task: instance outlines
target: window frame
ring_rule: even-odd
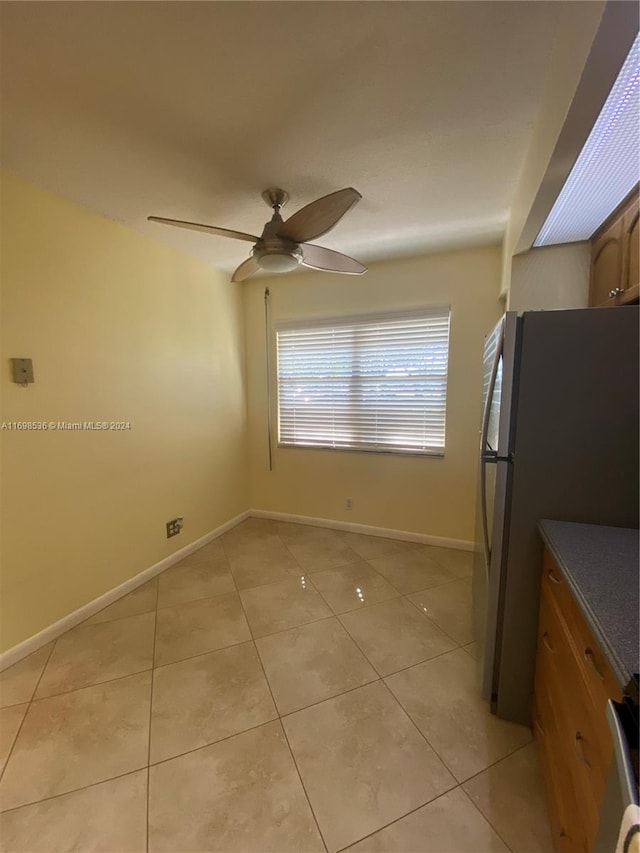
[[[420,306],[399,310],[390,310],[334,316],[298,319],[284,319],[274,323],[275,344],[274,351],[276,395],[275,406],[277,447],[282,449],[332,451],[352,453],[370,453],[382,455],[392,455],[443,458],[446,452],[446,437],[449,371],[451,352],[451,319],[452,311],[450,303]],[[336,446],[329,441],[325,444],[317,444],[282,440],[281,419],[280,332],[286,332],[341,327],[388,321],[417,320],[435,316],[446,321],[446,364],[440,380],[444,382],[444,403],[442,407],[442,428],[443,442],[442,446],[433,446],[422,449],[414,449],[405,446],[369,447],[340,445]]]

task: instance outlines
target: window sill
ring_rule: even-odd
[[[427,450],[391,449],[370,449],[354,447],[336,447],[328,445],[319,445],[284,443],[278,443],[276,448],[281,449],[313,450],[370,454],[392,456],[404,456],[438,458],[445,458],[445,449]]]

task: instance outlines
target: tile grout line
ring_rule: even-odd
[[[362,603],[351,610],[337,611],[331,605],[326,597],[321,590],[315,587],[318,592],[330,608],[334,616],[339,617],[363,611],[374,606],[388,602],[403,596],[402,593],[396,592],[396,595],[377,601],[373,601],[369,603]],[[314,580],[311,577],[310,580]]]
[[[458,786],[462,787],[470,781],[511,756],[530,745],[533,741],[533,735],[531,740],[526,743],[519,746],[489,764],[481,770],[469,777],[463,780],[458,780],[452,770],[436,748],[418,726],[409,712],[405,707],[402,702],[395,694],[383,678],[382,680],[388,690],[430,747],[448,771],[456,781]]]
[[[410,723],[438,759],[454,781],[454,784],[442,791],[431,799],[427,800],[408,812],[404,813],[385,825],[376,829],[375,831],[353,841],[336,852],[340,853],[353,845],[391,825],[406,817],[438,799],[453,790],[461,786],[461,784],[454,775],[438,753],[397,698],[386,684],[382,676],[379,681],[387,691],[392,700],[395,702],[407,718]]]
[[[397,595],[368,603],[361,603],[361,606],[357,605],[354,609],[342,611],[343,614],[357,612],[368,607],[371,607],[404,595],[395,587],[365,559],[361,558],[360,562],[364,562],[370,570],[388,585]],[[350,563],[344,565],[309,573],[309,577],[315,588],[336,616],[341,615],[335,610],[326,597],[314,581],[313,574],[324,574],[328,572],[337,572],[342,571],[355,563]]]
[[[322,704],[342,697],[362,688],[383,680],[379,677],[378,677],[350,688],[339,693],[328,696],[296,709],[280,714],[280,719],[283,720],[286,718],[318,706]]]
[[[93,782],[83,786],[47,796],[40,799],[31,801],[5,809],[0,808],[0,815],[6,814],[56,799],[85,790],[96,787],[102,784],[126,777],[149,769],[144,765],[133,770],[128,770],[123,773]]]
[[[443,792],[432,799],[420,805],[401,815],[384,825],[361,837],[336,851],[336,853],[343,853],[353,846],[363,841],[372,837],[380,832],[409,817],[413,814],[425,807],[434,803],[441,798],[455,790],[460,786],[458,785]]]
[[[506,841],[493,823],[489,816],[487,816],[473,800],[466,790],[464,790],[463,783],[459,785],[461,791],[470,803],[484,819],[493,831],[502,842],[509,853],[514,853],[510,845]]]
[[[410,595],[416,595],[419,593],[412,593],[404,596],[408,602],[420,612],[424,617],[428,619],[430,623],[447,636],[453,642],[455,642],[458,647],[463,647],[463,645],[458,639],[454,637],[442,627],[437,622],[421,609],[417,603],[411,600]],[[430,589],[434,589],[438,587],[432,587],[421,591],[426,592]]]
[[[373,831],[340,849],[335,853],[344,853],[351,847],[373,837],[384,830],[404,820],[422,809],[435,803],[440,799],[454,791],[459,789],[469,802],[472,807],[489,826],[496,835],[503,843],[509,853],[513,853],[512,849],[482,811],[476,805],[471,798],[463,788],[461,782],[458,785],[445,791],[434,798],[420,805]]]
[[[451,787],[456,787],[461,784],[455,775],[427,737],[421,730],[411,715],[383,679],[381,680],[389,694],[395,701],[409,720],[413,726],[429,747],[455,782],[456,784]]]
[[[385,677],[380,674],[378,670],[367,656],[364,650],[355,639],[344,624],[340,616],[360,612],[368,607],[372,607],[392,600],[399,597],[407,597],[407,595],[401,592],[395,587],[393,585],[389,579],[380,572],[371,564],[370,560],[364,557],[357,552],[354,553],[358,553],[359,560],[365,562],[369,568],[373,571],[393,589],[398,595],[389,599],[384,599],[379,602],[374,602],[361,608],[358,607],[354,610],[346,611],[339,613],[334,609],[322,593],[313,582],[312,575],[322,573],[320,572],[335,571],[339,571],[343,569],[348,565],[352,565],[354,561],[325,569],[321,569],[315,572],[309,572],[310,580],[316,590],[326,603],[328,607],[332,610],[334,617],[338,619],[343,628],[347,633],[351,640],[352,640],[363,655],[365,659],[381,679]],[[294,558],[296,559],[290,548],[284,543]],[[389,554],[381,556],[393,556],[394,552],[390,552]],[[394,553],[402,553],[402,548],[401,550]],[[455,578],[451,581],[445,583],[454,582]],[[306,624],[312,624],[311,622]]]
[[[435,660],[449,654],[463,648],[458,645],[456,647],[439,653],[435,655],[402,668],[381,676],[383,680],[417,667]]]
[[[167,570],[163,571],[141,584],[137,587],[124,594],[110,604],[88,617],[72,627],[64,631],[57,639],[61,638],[70,632],[82,627],[86,627],[89,625],[104,625],[127,618],[143,615],[152,611],[152,609],[144,611],[141,613],[135,613],[123,616],[114,617],[110,619],[95,621],[95,617],[103,612],[144,587],[155,582],[157,587],[157,580],[162,573]]]
[[[301,569],[309,575],[315,573],[319,573],[323,571],[339,570],[358,561],[354,560],[351,560],[345,563],[341,563],[337,566],[333,566],[322,569],[318,569],[314,572],[304,569],[293,551],[278,532],[277,534],[286,549],[291,555]],[[353,549],[351,549],[360,561],[365,559],[357,552]],[[332,528],[317,528],[331,531],[332,534],[338,532]]]
[[[322,622],[337,618],[335,614],[331,613],[330,615],[321,617],[301,624],[293,625],[287,627],[267,634],[261,634],[255,637],[256,641],[269,638],[274,637],[292,630],[304,628],[308,625],[316,625]]]
[[[146,776],[147,777],[145,833],[146,835],[146,851],[149,853],[149,838],[150,834],[149,827],[150,799],[150,770],[152,717],[154,690],[155,668],[155,656],[157,637],[158,613],[158,607],[160,595],[160,584],[158,579],[156,590],[156,607],[154,613],[154,634],[153,638],[151,680],[150,687],[149,714],[149,725]]]
[[[57,697],[108,684],[158,669],[170,666],[200,657],[211,654],[248,643],[253,640],[249,639],[214,649],[209,650],[165,663],[150,667],[146,669],[118,676],[107,680],[81,686],[75,687],[69,690],[36,698],[30,701],[29,704],[33,704]],[[16,703],[8,707],[15,707],[19,705],[28,703]]]
[[[231,569],[231,575],[236,595],[240,604],[242,611],[250,636],[250,640],[244,642],[251,642],[258,657],[259,658],[257,647],[255,641],[254,631],[248,618],[242,597],[235,578]],[[224,542],[220,542],[226,557],[228,561],[228,558],[227,550]],[[278,710],[272,695],[272,699],[277,714]]]
[[[256,589],[276,583],[279,583],[283,581],[270,581],[264,584],[259,584],[256,586],[243,588],[242,590],[238,587],[233,569],[231,558],[229,556],[225,543],[221,542],[229,563],[231,572],[238,594],[242,591],[246,591],[252,589]],[[270,526],[273,527],[273,535],[279,540],[281,545],[296,564],[299,570],[302,570],[300,564],[277,531],[275,521],[270,519],[264,519],[270,522]],[[289,578],[285,578],[282,580],[286,580]]]
[[[460,785],[463,786],[502,762],[511,757],[520,751],[535,743],[535,740],[532,734],[532,739],[526,743],[519,746],[492,762],[484,768],[470,776],[461,782]]]
[[[456,644],[455,648],[446,650],[435,655],[410,664],[387,674],[381,674],[377,668],[367,655],[365,651],[358,642],[352,635],[348,628],[342,621],[340,615],[336,615],[340,623],[351,639],[356,645],[367,661],[378,675],[380,679],[384,679],[396,674],[407,670],[450,653],[458,648],[462,648],[456,641],[451,638]],[[357,611],[351,611],[342,615],[349,615]],[[378,604],[384,604],[388,602],[384,601]],[[390,599],[387,601],[392,601],[397,599]]]
[[[225,742],[234,738],[256,730],[274,722],[279,722],[280,718],[276,707],[276,716],[263,722],[258,723],[249,727],[225,736],[213,741],[158,760],[153,762],[149,767],[157,767],[177,759],[200,751]]]
[[[181,658],[165,663],[158,664],[154,669],[160,669],[196,659],[197,658],[202,657],[224,651],[228,649],[235,648],[252,642],[253,638],[251,636],[250,638],[213,649],[211,649]]]
[[[327,853],[329,848],[322,832],[312,804],[301,774],[298,764],[281,717],[278,720],[279,723],[300,782],[304,794],[306,799],[320,838]]]
[[[67,690],[38,697],[32,700],[32,704],[55,698],[95,687],[114,683],[114,682],[152,671],[153,667],[151,666],[148,668],[131,672],[101,681],[95,682],[88,684],[77,686]]]
[[[222,597],[222,596],[231,594],[231,590],[226,592],[223,592],[201,596],[172,604],[160,606],[156,606],[156,611],[166,610],[191,604],[196,602],[201,601]],[[233,576],[230,567],[228,573],[233,581]]]
[[[349,637],[359,650],[367,662],[378,676],[380,680],[383,678],[376,666],[372,662],[367,655],[364,650],[350,632],[347,627],[339,616],[336,617]]]
[[[0,783],[3,779],[6,771],[28,714],[34,701],[35,692],[36,693],[45,671],[52,657],[58,637],[53,642],[49,653],[31,694],[31,698],[28,700],[27,707],[19,726],[13,739],[12,744],[1,772],[0,775]]]
[[[9,704],[0,707],[0,712],[7,710],[11,708],[15,708],[26,704],[26,705],[30,704],[31,700],[26,698],[25,700],[16,702],[12,702]],[[25,660],[26,658],[22,659]]]
[[[255,652],[258,660],[277,715],[277,720],[279,724],[290,754],[310,811],[317,829],[319,837],[322,842],[325,849],[328,853],[328,848],[321,830],[308,794],[303,782],[301,774],[283,724],[281,715],[261,657],[259,652],[253,632],[245,611],[244,604],[238,590],[238,596],[250,631]],[[226,549],[223,542],[223,546],[226,555]],[[298,561],[295,562],[299,565]]]

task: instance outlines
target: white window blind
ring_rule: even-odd
[[[382,314],[277,324],[278,434],[280,445],[444,455],[450,310],[445,306]]]

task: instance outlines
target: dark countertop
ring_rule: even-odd
[[[538,526],[543,539],[564,575],[585,617],[608,660],[612,670],[623,689],[627,688],[633,676],[640,672],[639,593],[639,530],[547,520],[542,520]]]

